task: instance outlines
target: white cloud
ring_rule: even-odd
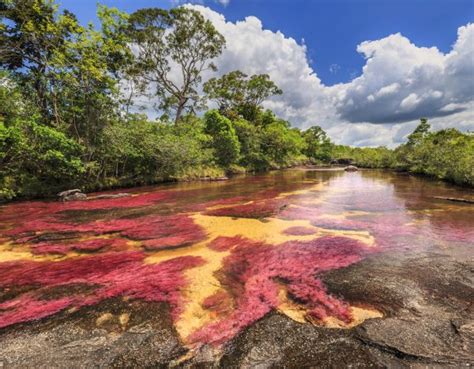
[[[416,93],[412,93],[409,95],[401,101],[400,105],[401,111],[412,111],[419,105],[422,100]]]
[[[344,85],[345,93],[337,101],[337,109],[342,119],[352,122],[368,122],[378,124],[406,122],[424,116],[431,118],[444,116],[455,113],[467,108],[465,104],[474,99],[474,23],[459,28],[457,40],[449,54],[443,54],[436,48],[417,47],[401,34],[395,34],[379,40],[362,42],[356,49],[367,59],[361,76]]]
[[[357,50],[366,60],[362,74],[347,83],[330,86],[325,86],[310,66],[304,41],[300,43],[278,31],[264,30],[262,22],[252,15],[234,23],[226,21],[224,16],[206,7],[198,5],[184,5],[199,11],[214,23],[215,27],[224,35],[227,41],[226,49],[215,62],[219,69],[218,75],[238,69],[248,74],[267,73],[285,93],[281,96],[275,97],[264,104],[297,127],[306,128],[312,125],[321,125],[336,142],[363,146],[386,145],[393,146],[403,141],[416,125],[419,117],[428,117],[435,128],[453,126],[463,130],[474,130],[474,23],[458,28],[458,37],[450,52],[445,55],[435,47],[428,48],[415,46],[410,40],[398,33],[379,40],[366,41],[357,46]],[[202,79],[207,80],[212,74],[208,74]],[[224,3],[228,0],[216,0]]]

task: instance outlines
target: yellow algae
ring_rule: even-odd
[[[184,339],[190,334],[213,320],[214,314],[210,311],[202,307],[204,300],[223,289],[214,273],[222,268],[222,261],[230,253],[215,251],[207,247],[208,243],[220,236],[230,237],[243,236],[251,240],[275,244],[281,243],[291,240],[312,240],[318,235],[300,236],[283,235],[281,231],[291,226],[311,226],[308,221],[289,221],[271,218],[264,222],[254,219],[207,216],[195,213],[192,217],[197,224],[203,227],[209,236],[209,240],[189,247],[172,250],[164,250],[153,254],[145,260],[149,263],[158,263],[181,256],[198,256],[204,259],[203,265],[187,270],[185,274],[188,281],[188,286],[183,292],[183,296],[186,302],[183,312],[176,323],[176,327],[179,334]]]
[[[375,309],[363,308],[355,306],[350,306],[351,316],[352,314],[352,320],[350,323],[346,323],[334,317],[328,317],[322,320],[318,320],[307,315],[308,311],[307,309],[288,298],[287,292],[285,286],[280,286],[279,291],[279,304],[277,310],[297,322],[302,323],[310,322],[316,325],[322,325],[328,328],[351,328],[360,324],[368,319],[379,318],[383,317],[383,314]]]
[[[351,217],[362,216],[372,214],[364,211],[358,211],[352,210],[354,211],[345,211],[341,213],[335,214],[321,214],[320,216],[321,218],[330,219],[341,220],[345,220],[349,217]]]
[[[312,225],[310,221],[306,220],[287,220],[275,218],[266,218],[264,223],[259,219],[245,218],[239,218],[212,216],[208,216],[200,214],[196,214],[192,216],[196,223],[204,228],[209,235],[213,238],[220,236],[231,237],[242,236],[251,240],[256,241],[265,242],[271,244],[278,244],[290,241],[309,241],[324,236],[341,236],[351,238],[361,242],[369,246],[373,246],[375,241],[372,235],[367,231],[345,230],[333,230],[316,227]],[[311,228],[315,230],[315,234],[309,235],[288,235],[281,233],[286,229],[294,226]]]
[[[296,226],[309,227],[314,228],[308,220],[286,220],[274,218],[267,218],[263,221],[251,218],[238,218],[219,216],[208,216],[200,214],[195,214],[192,217],[197,224],[203,227],[208,234],[213,238],[221,236],[228,237],[242,236],[250,240],[264,242],[271,244],[277,244],[293,240],[300,240],[304,241],[311,240],[317,237],[318,234],[301,236],[289,235],[282,234],[282,231],[288,228]]]
[[[124,313],[120,315],[119,318],[120,326],[121,324],[122,328],[125,328],[129,321],[130,317],[131,316],[127,313]]]
[[[39,254],[41,255],[33,254],[30,250],[30,244],[17,244],[12,241],[0,244],[0,262],[23,260],[42,261],[62,261],[66,259],[73,258],[84,257],[88,255],[87,253],[81,253],[74,251],[70,251],[66,254],[62,255],[56,254]],[[111,239],[118,236],[115,234],[102,234],[104,235],[85,236],[68,239],[66,243],[73,243],[87,241],[97,239]],[[128,240],[126,243],[129,250],[132,250],[140,248],[142,243],[140,241]]]
[[[357,307],[358,306],[352,306],[350,307],[352,318],[351,323],[346,323],[334,317],[328,317],[323,320],[323,325],[328,328],[346,328],[346,329],[354,327],[362,323],[367,319],[382,318],[383,314],[379,311],[374,309]]]
[[[96,326],[100,326],[109,321],[115,317],[110,312],[102,314],[100,317],[99,316],[96,320]]]
[[[52,254],[44,255],[36,255],[30,252],[28,247],[24,245],[16,245],[12,242],[5,243],[7,244],[0,245],[0,262],[14,261],[21,260],[46,261],[53,261],[64,260],[67,256],[57,255],[50,255]],[[77,257],[77,253],[70,253]]]
[[[184,310],[175,324],[177,331],[183,340],[196,330],[202,327],[213,320],[214,314],[210,311],[202,307],[204,300],[217,292],[221,289],[219,280],[215,277],[214,273],[222,267],[222,260],[230,253],[215,251],[207,247],[207,242],[202,242],[190,247],[172,250],[164,250],[148,257],[145,261],[149,263],[158,263],[181,256],[196,256],[201,257],[204,261],[203,265],[188,270],[184,273],[188,281],[187,287],[182,291],[185,302]]]
[[[205,262],[201,265],[184,272],[189,284],[182,292],[185,302],[183,311],[175,323],[177,331],[182,339],[186,342],[186,338],[195,331],[212,322],[215,318],[215,314],[203,307],[203,302],[209,297],[224,289],[216,277],[215,273],[222,268],[223,260],[230,252],[215,251],[207,247],[210,242],[218,237],[231,237],[242,236],[253,241],[276,245],[290,241],[309,241],[326,235],[335,236],[342,236],[358,240],[368,246],[373,246],[374,238],[367,231],[330,230],[315,227],[307,220],[286,220],[274,218],[267,218],[265,222],[256,219],[209,216],[197,213],[192,215],[193,220],[204,229],[208,236],[208,240],[188,247],[158,251],[149,256],[145,261],[149,263],[157,263],[183,256],[194,256],[201,257]],[[287,298],[282,299],[278,309],[296,321],[305,322],[306,310]],[[307,235],[287,235],[283,233],[285,229],[296,226],[307,227],[315,230],[315,234]]]
[[[278,296],[279,304],[277,310],[290,318],[296,322],[303,323],[307,322],[305,318],[307,311],[303,306],[298,304],[294,302],[288,298],[286,288],[282,285],[280,285],[279,290]]]

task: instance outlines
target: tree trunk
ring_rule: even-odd
[[[184,106],[180,105],[179,104],[176,114],[175,121],[175,125],[178,125],[179,120],[182,114],[182,112],[184,108]]]
[[[175,125],[177,125],[186,105],[188,99],[182,98],[181,98],[178,105],[176,113],[175,121]]]

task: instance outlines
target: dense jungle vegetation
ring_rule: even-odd
[[[203,82],[204,71],[217,69],[211,62],[225,48],[225,39],[200,13],[184,8],[176,8],[168,11],[156,8],[139,10],[132,14],[125,14],[113,8],[98,6],[99,27],[81,25],[72,13],[60,10],[52,0],[10,0],[0,2],[0,199],[51,195],[66,188],[79,187],[88,190],[155,183],[162,181],[221,176],[225,174],[267,170],[311,163],[349,162],[367,168],[390,168],[428,175],[460,184],[474,186],[474,137],[472,133],[462,133],[454,128],[431,132],[427,120],[423,119],[406,143],[393,150],[386,148],[356,148],[334,144],[318,125],[302,131],[261,106],[269,98],[283,93],[267,75],[246,75],[238,70]],[[162,115],[156,119],[147,118],[134,103],[140,95],[149,95]]]

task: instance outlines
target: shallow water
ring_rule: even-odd
[[[377,171],[362,171],[351,173],[340,171],[288,170],[261,175],[243,177],[224,182],[205,182],[169,185],[127,190],[133,196],[116,199],[101,199],[66,203],[34,201],[9,204],[0,208],[0,328],[54,316],[61,312],[94,305],[111,298],[136,299],[152,302],[166,302],[170,304],[174,325],[183,343],[190,347],[208,343],[220,346],[272,310],[276,310],[298,322],[329,327],[350,328],[368,319],[383,317],[383,312],[366,304],[353,305],[329,292],[320,278],[326,272],[356,264],[369,257],[380,257],[393,252],[415,252],[428,257],[436,250],[474,247],[474,205],[435,199],[435,196],[474,198],[474,191],[408,175]],[[120,322],[126,327],[128,318]]]

